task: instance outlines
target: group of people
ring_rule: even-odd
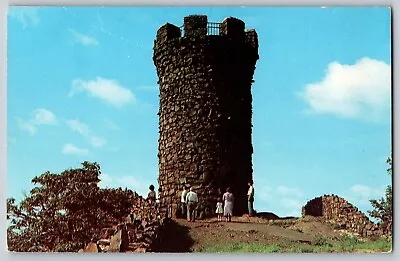
[[[197,194],[191,186],[189,190],[188,190],[186,186],[184,186],[181,196],[181,201],[182,215],[184,218],[185,214],[186,214],[188,222],[194,222],[195,220],[195,213],[199,200]]]
[[[185,184],[183,190],[181,194],[181,206],[182,216],[185,217],[186,215],[188,222],[195,222],[196,215],[196,211],[199,200],[198,196],[193,187],[188,188]],[[234,196],[229,186],[221,197],[219,194],[217,201],[215,213],[217,214],[217,220],[222,221],[224,216],[227,222],[231,222],[231,219],[233,215],[234,200]],[[254,189],[253,182],[249,180],[248,185],[248,191],[247,196],[249,217],[254,215],[253,203],[254,201]],[[158,190],[158,195],[156,194],[154,185],[149,185],[149,191],[147,196],[147,200],[154,202],[158,205],[160,203],[160,199],[162,191],[160,187]]]
[[[199,201],[196,193],[192,186],[189,190],[185,185],[181,195],[181,204],[182,216],[185,217],[186,215],[188,222],[195,222],[195,212],[197,205]],[[227,222],[231,222],[231,219],[233,215],[234,197],[230,187],[228,187],[223,195],[218,197],[216,207],[215,213],[217,214],[217,220],[222,221],[224,216]],[[247,194],[248,208],[249,216],[254,216],[253,202],[254,204],[254,189],[253,182],[249,180],[248,185],[249,189]]]
[[[230,222],[233,214],[233,210],[234,196],[231,191],[231,187],[228,187],[222,197],[223,198],[219,197],[217,201],[216,209],[217,219],[218,221],[222,221],[222,216],[225,216],[227,222]]]
[[[187,217],[188,221],[190,221],[194,222],[195,220],[195,211],[197,207],[198,201],[199,203],[198,197],[196,192],[195,194],[193,187],[190,188],[190,190],[187,190],[186,186],[185,186],[181,196],[181,202],[183,202],[182,207],[182,212],[184,216],[187,212]],[[147,199],[151,202],[155,202],[156,205],[159,205],[162,192],[161,188],[158,189],[158,194],[156,194],[154,185],[150,185],[149,187],[149,191],[147,195]]]

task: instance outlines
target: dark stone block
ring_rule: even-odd
[[[176,26],[169,23],[166,23],[166,24],[159,28],[157,32],[157,34],[156,43],[160,43],[173,39],[181,37],[181,32],[180,28]]]
[[[207,16],[203,15],[192,15],[190,16],[184,17],[184,36],[187,37],[197,37],[206,36],[207,32]]]
[[[241,20],[236,18],[230,17],[224,19],[221,26],[221,35],[225,35],[231,38],[243,39],[245,32],[245,23]]]

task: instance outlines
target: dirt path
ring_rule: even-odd
[[[300,222],[295,219],[291,220],[287,220],[276,221],[257,218],[239,217],[234,217],[231,222],[219,222],[215,219],[199,220],[193,223],[183,219],[171,220],[161,233],[161,242],[154,247],[154,252],[191,252],[198,251],[207,246],[226,243],[226,242],[235,243],[251,243],[270,244],[280,242],[283,240],[308,244],[317,237],[323,235],[327,236],[334,234],[333,229],[327,225],[320,222],[314,221]]]

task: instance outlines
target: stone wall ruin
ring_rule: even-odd
[[[307,202],[307,203],[302,209],[302,217],[308,216],[323,217],[328,222],[339,228],[356,233],[362,236],[372,236],[391,235],[392,231],[392,225],[390,224],[382,225],[376,224],[369,220],[369,218],[357,208],[344,199],[335,195],[325,195],[313,199]]]
[[[165,209],[160,207],[153,202],[147,200],[140,196],[138,196],[132,199],[132,209],[131,214],[126,216],[123,220],[116,221],[116,224],[110,224],[110,226],[101,228],[98,235],[93,235],[93,240],[84,246],[86,247],[78,252],[101,252],[106,253],[119,252],[138,252],[142,253],[151,251],[154,244],[158,238],[160,230],[167,220]]]
[[[234,214],[244,214],[247,209],[247,182],[252,179],[252,101],[251,88],[256,62],[259,58],[257,33],[253,30],[245,31],[245,22],[235,18],[227,18],[221,23],[208,23],[207,16],[199,15],[184,17],[183,29],[168,23],[159,28],[155,42],[153,59],[159,79],[159,144],[158,148],[159,168],[159,185],[163,192],[162,204],[168,207],[174,217],[180,203],[180,193],[183,183],[193,187],[200,197],[200,216],[213,215],[218,188],[224,191],[227,187],[231,187],[235,196]]]

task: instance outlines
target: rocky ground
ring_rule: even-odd
[[[188,222],[184,219],[171,220],[162,232],[160,240],[153,248],[153,252],[210,252],[219,251],[217,246],[224,246],[231,247],[235,245],[248,246],[250,247],[257,246],[261,247],[272,246],[276,247],[270,252],[309,252],[312,246],[320,247],[324,246],[330,252],[340,252],[341,250],[336,251],[334,247],[336,243],[343,239],[344,231],[337,230],[331,225],[317,218],[279,218],[271,213],[264,213],[264,217],[250,217],[246,216],[238,217],[233,217],[232,222],[219,222],[214,218],[203,220],[198,220],[194,223]],[[382,249],[358,249],[356,247],[349,252],[382,252]],[[363,242],[371,239],[357,238],[355,242]],[[346,242],[342,244],[351,244]],[[307,248],[307,251],[302,251]]]

